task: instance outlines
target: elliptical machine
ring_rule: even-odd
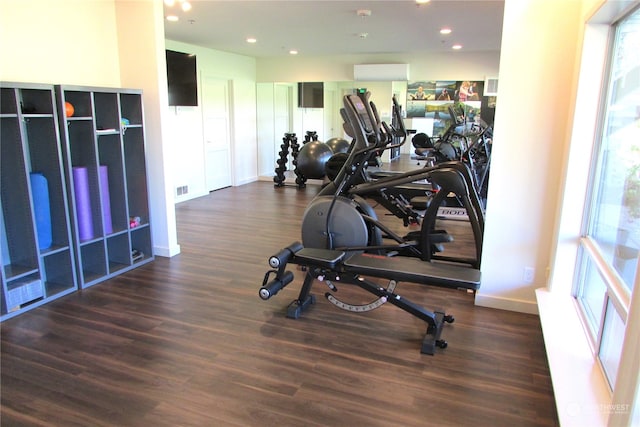
[[[308,207],[303,220],[302,236],[304,246],[344,248],[346,242],[341,240],[342,233],[354,233],[348,241],[354,249],[380,254],[389,254],[418,257],[425,261],[436,259],[466,263],[477,269],[480,265],[484,224],[484,214],[481,208],[469,169],[460,162],[447,162],[407,172],[394,174],[374,180],[368,178],[366,170],[372,159],[383,150],[393,148],[403,144],[407,134],[395,97],[393,111],[398,127],[392,128],[380,121],[374,103],[363,101],[360,97],[347,95],[344,99],[345,107],[342,115],[355,137],[347,158],[337,176],[321,190]],[[403,236],[397,234],[378,220],[373,209],[365,200],[371,199],[379,203],[392,212],[393,205],[385,204],[389,193],[398,188],[426,179],[440,190],[432,198],[421,220],[419,231],[412,231]],[[453,194],[466,209],[474,238],[475,255],[469,258],[452,257],[442,254],[443,244],[453,239],[443,230],[437,230],[435,226],[439,207],[447,203],[447,198]],[[328,224],[322,223],[336,204],[346,204],[355,205],[359,215],[342,214],[340,221],[345,230],[334,235],[325,229]],[[355,238],[356,231],[362,228],[362,221],[366,230],[367,241]]]

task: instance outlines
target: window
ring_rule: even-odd
[[[591,336],[592,344],[612,389],[615,385],[631,294],[638,271],[640,247],[640,9],[636,9],[613,26],[614,36],[610,54],[606,99],[602,108],[600,133],[593,158],[590,191],[583,238],[581,239],[575,287],[575,295],[578,300]]]

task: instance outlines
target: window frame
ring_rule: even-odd
[[[604,171],[602,150],[607,130],[608,109],[611,107],[613,70],[614,63],[613,59],[616,55],[617,41],[619,29],[622,22],[634,14],[640,12],[640,4],[630,9],[609,25],[607,49],[605,53],[605,67],[600,87],[600,96],[595,131],[591,153],[591,160],[582,220],[582,232],[576,259],[576,264],[572,289],[572,295],[576,299],[582,321],[594,356],[601,369],[606,372],[599,355],[603,339],[603,331],[606,321],[607,306],[610,301],[626,326],[628,318],[631,296],[631,292],[625,284],[622,278],[607,259],[599,244],[591,235],[594,228],[593,218]],[[585,256],[590,261],[604,283],[606,288],[603,305],[601,308],[599,324],[595,330],[589,320],[588,307],[582,298],[584,287],[584,269]],[[615,378],[611,379],[607,377],[612,392]]]
[[[602,128],[600,110],[607,92],[609,59],[612,25],[640,6],[640,0],[581,0],[586,4],[583,13],[584,25],[577,59],[573,107],[573,123],[568,129],[562,187],[560,193],[554,245],[547,286],[536,290],[538,306],[560,423],[564,425],[631,426],[640,411],[640,380],[637,374],[640,369],[640,269],[636,274],[629,304],[617,380],[612,392],[601,367],[594,356],[598,349],[588,337],[585,320],[574,296],[574,278],[581,266],[577,261],[582,246],[591,247],[584,231],[585,216],[587,211],[592,177],[591,169],[596,137]]]

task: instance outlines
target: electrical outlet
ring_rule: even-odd
[[[523,279],[525,283],[533,283],[534,281],[535,273],[535,269],[532,267],[525,267],[523,271]]]

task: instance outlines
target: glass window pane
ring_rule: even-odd
[[[604,282],[591,261],[589,257],[585,256],[581,258],[581,266],[578,280],[583,284],[578,297],[584,309],[585,314],[589,324],[593,340],[596,341],[604,312],[604,305],[607,288]]]
[[[614,388],[620,359],[622,345],[624,338],[625,326],[622,319],[611,302],[609,301],[607,305],[602,339],[599,352],[599,356],[607,378],[612,389]]]
[[[630,291],[634,281],[640,245],[640,9],[636,11],[620,25],[616,33],[615,53],[611,67],[608,95],[599,159],[600,168],[597,174],[589,233],[600,246],[608,261],[621,276]]]

